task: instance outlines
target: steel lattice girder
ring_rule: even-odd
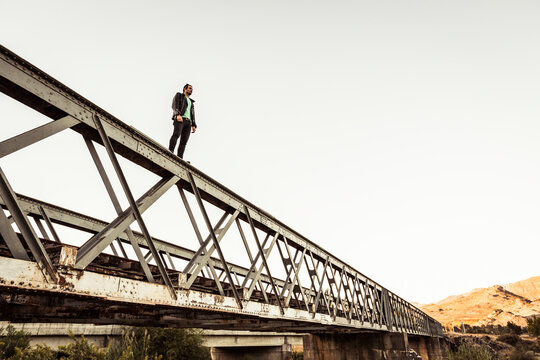
[[[21,291],[31,296],[38,295],[40,299],[55,299],[46,307],[26,304],[24,313],[30,313],[32,318],[45,319],[50,318],[40,310],[46,308],[48,312],[53,311],[62,314],[78,313],[87,304],[95,310],[81,313],[81,318],[86,318],[93,322],[100,321],[110,322],[106,314],[116,313],[120,315],[119,320],[129,324],[135,321],[138,312],[144,320],[145,308],[149,308],[150,321],[157,325],[170,324],[174,326],[190,326],[189,320],[192,319],[191,326],[210,327],[203,317],[215,320],[215,328],[231,328],[236,326],[248,330],[261,329],[260,323],[267,322],[266,330],[286,329],[290,331],[337,331],[386,330],[384,325],[362,325],[357,322],[350,323],[341,317],[334,321],[329,315],[317,314],[314,319],[308,311],[287,308],[282,315],[278,306],[250,301],[244,302],[243,309],[239,309],[234,298],[188,290],[177,290],[176,300],[170,297],[166,286],[143,281],[123,278],[91,271],[63,268],[58,272],[64,280],[64,285],[60,286],[44,281],[36,263],[4,257],[0,257],[0,267],[4,270],[0,274],[0,284],[13,284],[12,286],[0,285],[0,297],[5,293]],[[7,298],[5,305],[0,308],[0,315],[5,318],[12,317],[6,310],[16,310],[17,305],[23,305],[17,296]],[[122,314],[130,314],[123,319]]]
[[[42,208],[47,210],[50,215],[50,219],[55,223],[80,229],[84,229],[90,232],[96,232],[108,225],[107,223],[102,221],[55,206],[22,196],[18,194],[18,198],[22,209],[31,216],[38,216],[38,209]],[[171,254],[175,255],[187,260],[193,257],[193,252],[171,244],[165,243],[154,238],[157,248],[161,251],[166,251]],[[364,326],[364,328],[377,329],[385,328],[377,324]],[[234,270],[247,275],[247,269],[238,267]],[[142,246],[145,240],[143,235],[138,233],[134,233],[140,239]],[[343,322],[338,319],[335,326],[342,326]],[[220,260],[214,260],[218,265]],[[123,239],[127,244],[129,240]],[[283,282],[277,284],[283,286]]]
[[[25,196],[17,194],[19,203],[23,211],[30,216],[35,217],[40,217],[40,208],[46,209],[52,222],[64,226],[93,234],[97,234],[107,227],[109,223],[86,215]],[[152,238],[157,250],[179,259],[189,261],[195,257],[196,252],[177,245],[172,244],[158,239]],[[242,276],[247,276],[249,269],[238,265],[227,263],[232,269],[232,271]],[[143,234],[133,231],[135,241],[143,248],[147,249],[146,239],[145,241]],[[211,257],[208,261],[215,269],[223,270],[221,260]],[[125,233],[119,236],[118,239],[127,245],[131,243]],[[269,283],[268,277],[263,273],[260,280]],[[5,204],[0,197],[0,205],[5,208]],[[277,280],[278,286],[283,286],[283,281]],[[0,217],[5,213],[0,212]]]
[[[305,254],[309,253],[310,261],[325,262],[322,277],[318,281],[318,285],[312,284],[317,293],[315,297],[303,295],[304,301],[314,301],[309,304],[316,313],[321,303],[329,310],[332,305],[334,322],[339,315],[352,320],[353,312],[349,309],[351,302],[347,291],[353,292],[349,295],[363,305],[361,313],[355,312],[354,317],[363,323],[365,312],[372,326],[376,324],[390,328],[395,314],[404,314],[396,308],[402,300],[290,228],[198,170],[169,153],[166,149],[133,128],[125,124],[14,54],[4,47],[0,47],[0,91],[20,101],[51,118],[53,122],[0,143],[0,158],[65,129],[70,128],[82,134],[87,139],[104,144],[114,164],[116,153],[162,177],[166,184],[160,183],[164,187],[176,184],[183,189],[194,193],[204,215],[203,200],[231,214],[250,225],[259,253],[253,261],[252,270],[256,269],[255,263],[260,254],[267,277],[280,309],[283,314],[282,301],[266,260],[271,250],[260,244],[255,228],[285,244],[288,252],[290,247],[303,254],[299,263],[291,265],[292,283],[283,283],[282,290],[289,285],[289,296],[284,299],[287,307],[296,282],[302,288],[297,280],[302,262],[307,262]],[[142,205],[134,201],[124,178],[121,182],[132,206],[114,222],[108,225],[108,229],[121,235],[133,220],[137,220],[143,229],[144,236],[166,282],[167,277],[158,253],[153,248],[153,240],[147,232],[139,212]],[[117,237],[102,235],[91,238],[82,248],[77,266],[83,268]],[[210,223],[206,221],[210,236],[220,256],[220,262],[234,293],[238,306],[242,306],[228,266],[219,248],[219,243]],[[419,310],[407,303],[414,314],[428,321],[433,321]],[[252,280],[252,287],[262,278],[259,270]],[[119,177],[123,177],[119,166],[114,165]],[[169,289],[174,298],[173,286],[168,283]],[[355,285],[352,291],[348,284],[351,280]],[[9,230],[3,218],[3,230]],[[247,278],[255,274],[250,269]],[[147,194],[141,200],[148,198],[153,194]]]

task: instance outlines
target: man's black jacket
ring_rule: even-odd
[[[182,93],[178,92],[174,97],[172,102],[172,106],[173,112],[172,119],[175,120],[177,115],[182,115],[185,113],[187,106],[187,101],[186,96]],[[190,115],[191,119],[191,126],[197,127],[195,120],[194,100],[190,98],[191,102],[192,102],[191,107]]]

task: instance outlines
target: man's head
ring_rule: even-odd
[[[188,84],[185,84],[183,88],[183,92],[186,96],[190,96],[192,94],[193,90],[192,85]]]

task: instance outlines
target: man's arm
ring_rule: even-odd
[[[195,130],[197,127],[196,121],[195,119],[195,115],[194,102],[192,102],[191,107],[192,105],[191,117],[192,117],[191,121],[193,130],[192,132],[195,132]]]
[[[173,115],[173,119],[178,120],[176,121],[182,122],[183,120],[180,114],[181,106],[181,94],[177,92],[173,99],[172,103]]]

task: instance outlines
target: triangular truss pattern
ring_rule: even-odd
[[[302,320],[319,327],[332,326],[432,335],[441,332],[441,325],[415,307],[335,257],[325,250],[170,152],[142,133],[127,125],[0,45],[0,91],[52,119],[45,124],[7,139],[0,139],[0,159],[69,129],[81,135],[105,189],[116,216],[112,221],[105,221],[24,196],[16,193],[0,167],[0,255],[37,263],[45,279],[51,283],[60,282],[62,268],[51,254],[60,247],[69,246],[56,229],[60,226],[81,231],[88,237],[76,250],[74,269],[98,271],[105,268],[117,275],[165,285],[174,301],[181,291],[195,291],[233,299],[237,311],[249,313],[249,305],[255,304],[274,309],[277,317],[285,321]],[[179,196],[177,200],[185,212],[187,226],[192,228],[198,249],[192,250],[152,237],[142,215],[174,186]],[[118,156],[157,176],[159,180],[136,200]],[[96,148],[96,144],[104,148],[122,190],[117,193]],[[228,249],[244,252],[244,263],[237,264],[227,261]],[[118,197],[126,198],[129,206],[123,210]],[[217,222],[210,219],[209,210],[212,215],[219,213]],[[273,276],[282,272],[284,279]]]

